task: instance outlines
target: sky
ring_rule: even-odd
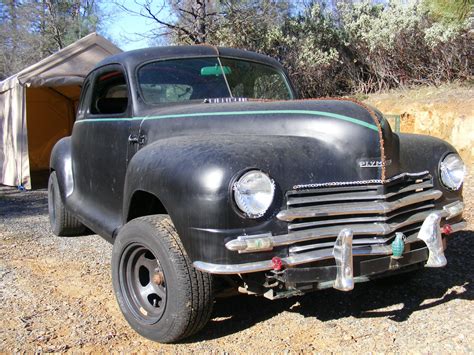
[[[120,48],[125,51],[148,47],[150,47],[149,40],[138,37],[133,33],[145,33],[148,31],[154,26],[152,22],[138,16],[134,16],[126,13],[117,6],[108,2],[104,7],[104,13],[108,14],[106,22],[103,26],[106,30],[105,36],[110,39]],[[138,12],[141,8],[136,4],[134,0],[122,0],[124,5],[124,6]]]

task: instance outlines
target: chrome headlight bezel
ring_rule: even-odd
[[[232,198],[235,204],[236,210],[244,215],[245,217],[255,219],[263,217],[268,211],[274,202],[275,194],[275,184],[273,179],[266,173],[258,169],[249,169],[237,177],[232,184]],[[249,180],[257,178],[256,177],[260,179],[260,183],[264,185],[264,189],[253,186],[258,189],[253,194],[245,193],[244,189],[251,188],[251,183]]]
[[[460,189],[463,184],[465,178],[466,172],[466,168],[464,163],[461,157],[456,153],[449,153],[444,156],[440,161],[439,166],[439,179],[442,185],[447,189],[451,191],[456,191]],[[456,174],[452,173],[456,170]]]

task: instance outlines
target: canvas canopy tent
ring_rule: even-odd
[[[88,72],[100,61],[106,57],[122,51],[103,37],[94,32],[43,60],[0,82],[0,183],[5,185],[22,186],[27,189],[31,189],[31,171],[43,171],[49,169],[49,159],[52,148],[59,139],[71,134],[76,108],[80,93],[80,86]]]

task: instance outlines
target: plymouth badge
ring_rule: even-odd
[[[381,167],[390,165],[392,161],[390,160],[386,160],[383,162],[382,160],[376,159],[359,159],[358,162],[360,168],[379,168]]]

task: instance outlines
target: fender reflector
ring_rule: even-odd
[[[272,266],[273,270],[278,271],[280,271],[282,268],[282,260],[278,257],[273,257],[271,261],[272,261]]]
[[[442,234],[449,235],[453,232],[453,230],[450,224],[445,224],[441,229]]]

